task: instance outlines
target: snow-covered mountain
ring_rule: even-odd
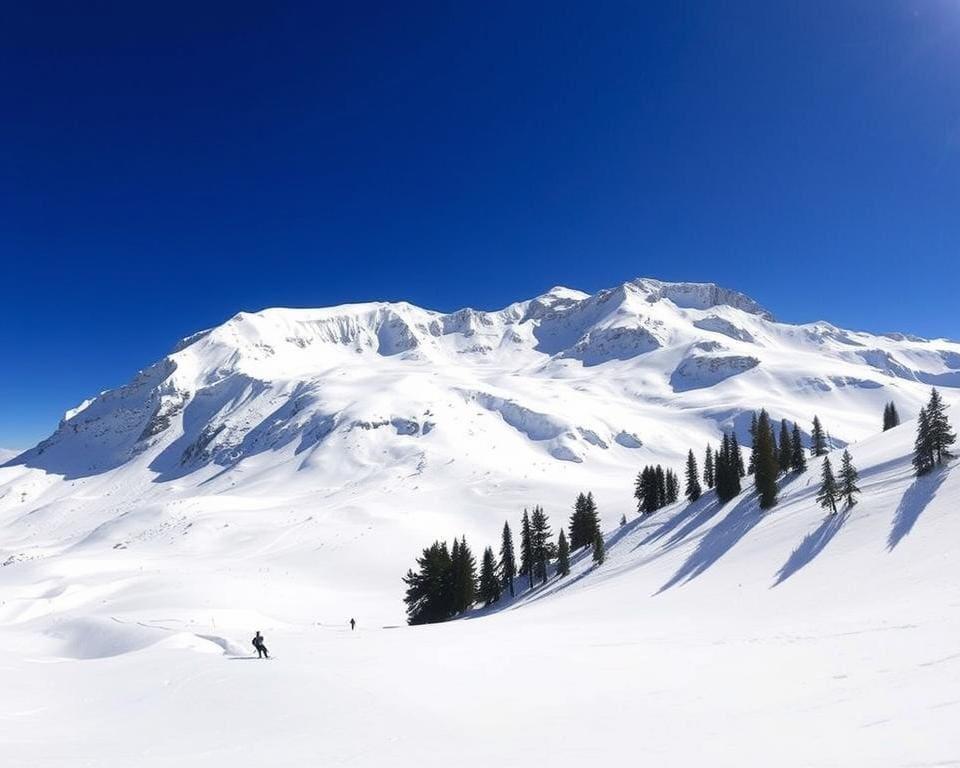
[[[910,466],[915,414],[935,384],[953,406],[960,400],[960,343],[843,330],[826,323],[786,325],[744,295],[715,286],[640,279],[591,295],[561,287],[495,312],[464,310],[450,314],[385,303],[239,314],[215,329],[193,335],[126,385],[81,403],[49,438],[0,468],[0,640],[6,652],[0,721],[15,723],[15,737],[0,737],[9,765],[263,765],[512,765],[548,757],[551,765],[644,758],[668,765],[818,765],[949,764],[959,754],[954,725],[960,680],[957,541],[960,486],[955,463],[917,480]],[[515,524],[526,505],[543,504],[556,532],[567,520],[576,492],[593,490],[605,525],[609,560],[597,569],[579,552],[570,575],[467,621],[402,629],[401,575],[431,540],[465,534],[476,549],[497,542],[504,518]],[[780,505],[762,514],[750,489],[722,507],[711,492],[639,520],[634,514],[633,479],[639,467],[655,461],[680,470],[688,448],[701,451],[731,427],[746,445],[749,412],[760,406],[807,429],[817,413],[838,449],[848,445],[861,472],[862,501],[851,510],[829,517],[815,502],[819,466],[782,480]],[[239,664],[257,627],[280,658],[275,664]],[[906,423],[881,434],[883,404],[893,400]],[[157,740],[159,722],[177,737]]]
[[[732,427],[746,444],[749,412],[763,405],[777,419],[797,420],[805,431],[817,413],[838,446],[876,433],[884,404],[891,399],[908,419],[937,384],[953,400],[960,384],[960,343],[848,331],[823,322],[797,326],[777,322],[767,310],[740,293],[713,285],[638,279],[592,295],[562,287],[493,312],[464,309],[447,315],[402,303],[371,303],[320,309],[275,309],[236,315],[221,326],[189,337],[123,387],[102,393],[67,412],[56,433],[0,470],[0,561],[14,562],[81,553],[108,553],[118,566],[147,555],[169,562],[219,551],[261,566],[283,561],[331,591],[320,599],[366,604],[399,619],[397,579],[426,540],[464,533],[477,544],[493,540],[504,519],[537,502],[564,518],[577,491],[592,489],[609,524],[633,508],[632,479],[641,465],[656,461],[679,469],[688,447],[699,451]]]

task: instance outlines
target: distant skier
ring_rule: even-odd
[[[258,629],[252,641],[252,643],[258,654],[258,658],[269,658],[269,653],[264,643],[264,639],[259,630]]]
[[[355,628],[355,624],[356,625],[355,619],[351,618],[349,623],[350,623],[351,628],[352,632]]]

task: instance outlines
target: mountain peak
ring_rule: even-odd
[[[680,308],[689,309],[707,309],[718,306],[729,306],[771,321],[775,321],[773,314],[747,295],[711,282],[706,283],[686,282],[667,282],[652,278],[639,277],[626,283],[646,294],[646,300],[652,303],[666,298]]]

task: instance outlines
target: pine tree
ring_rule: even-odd
[[[890,429],[900,425],[900,417],[895,405],[895,403],[891,401],[889,405],[890,415]]]
[[[503,589],[508,589],[511,597],[515,596],[515,590],[514,581],[517,571],[514,547],[512,539],[512,534],[508,522],[505,521],[502,533],[500,556],[500,576]]]
[[[883,417],[883,431],[886,431],[900,425],[900,418],[895,405],[892,401],[885,405]]]
[[[793,454],[791,437],[787,422],[785,419],[781,421],[779,445],[779,453],[778,460],[780,473],[783,474],[790,472],[792,465],[792,458]]]
[[[626,514],[622,514],[619,524],[622,527],[626,525],[627,523],[627,519],[625,515]]]
[[[700,498],[702,491],[699,480],[699,474],[695,458],[692,450],[689,450],[687,459],[685,496],[691,502],[695,502]]]
[[[828,456],[823,459],[821,478],[821,485],[817,495],[817,500],[822,507],[830,509],[834,515],[837,511],[837,502],[840,498],[839,489],[836,482]]]
[[[655,471],[657,490],[657,509],[663,507],[667,502],[667,496],[665,475],[662,466],[658,464]]]
[[[956,437],[950,425],[946,412],[946,407],[937,389],[933,388],[926,408],[930,434],[930,440],[936,464],[941,464],[952,456],[949,448],[956,442]]]
[[[802,442],[801,432],[796,422],[794,421],[791,439],[791,469],[795,472],[802,472],[806,471],[806,457]]]
[[[534,575],[535,579],[539,579],[542,583],[546,583],[548,577],[547,572],[547,566],[549,558],[549,542],[551,534],[548,518],[541,506],[535,506],[531,522]]]
[[[933,469],[935,461],[935,454],[927,409],[923,406],[918,414],[917,431],[915,442],[913,465],[917,476],[924,475]]]
[[[718,498],[723,504],[736,496],[741,492],[740,477],[737,458],[733,449],[734,441],[731,435],[724,433],[720,448],[715,457],[715,468],[716,490]]]
[[[586,494],[580,493],[575,500],[574,511],[570,519],[569,525],[570,533],[570,545],[572,550],[576,550],[588,545],[592,542],[589,534],[588,525],[586,518]],[[637,486],[637,492],[639,492],[640,481],[638,477]]]
[[[656,466],[645,466],[639,474],[636,482],[635,495],[638,500],[638,512],[645,515],[650,514],[661,508],[666,501],[663,495],[667,492],[666,483],[666,478],[661,469],[660,475],[658,475]],[[593,540],[591,532],[589,542]],[[661,487],[661,478],[664,483]],[[598,530],[599,522],[596,523]]]
[[[715,484],[714,463],[713,452],[709,443],[706,448],[704,463],[703,479],[705,484],[708,489],[713,489]]]
[[[586,498],[586,518],[589,524],[590,540],[592,542],[593,535],[600,533],[600,520],[597,507],[591,492],[588,492]]]
[[[465,611],[471,607],[475,601],[477,584],[476,565],[475,559],[465,537],[461,537],[459,544],[455,541],[451,552],[453,601],[452,605],[453,613],[457,614]]]
[[[852,461],[852,458],[848,450],[844,450],[842,455],[841,466],[839,477],[839,496],[846,499],[848,508],[853,506],[856,502],[855,495],[861,492],[857,484],[858,476],[858,472]]]
[[[602,565],[604,562],[606,557],[605,544],[601,533],[597,531],[593,540],[592,554],[593,562],[597,565]]]
[[[755,467],[756,451],[755,453],[757,430],[757,413],[754,411],[751,416],[751,424],[749,430],[751,438],[751,453],[747,468],[747,474],[752,475],[755,473]]]
[[[761,410],[758,420],[757,433],[757,438],[754,449],[756,454],[755,467],[755,483],[761,509],[770,509],[777,503],[777,480],[779,465],[774,450],[773,435],[768,415],[765,410]]]
[[[827,451],[827,443],[825,434],[818,416],[814,415],[811,437],[813,455],[818,457],[826,455]]]
[[[746,473],[744,462],[740,446],[737,439],[735,432],[731,432],[730,441],[730,448],[738,479],[736,485],[739,493],[740,484],[739,479],[745,477]]]
[[[423,550],[422,556],[417,559],[418,571],[409,570],[403,580],[407,587],[404,599],[406,606],[408,624],[414,625],[444,621],[452,615],[451,570],[451,559],[446,543],[434,542],[431,546]]]
[[[562,528],[559,535],[557,550],[557,572],[558,576],[563,577],[568,575],[570,570],[570,550],[567,539]]]
[[[533,549],[533,532],[530,518],[527,510],[525,508],[521,524],[521,531],[520,560],[519,575],[527,577],[528,583],[528,588],[532,589],[534,580],[534,563],[535,557]]]
[[[570,547],[573,552],[582,547],[591,546],[595,531],[599,530],[599,517],[596,505],[591,492],[585,494],[579,494],[575,504],[574,513],[571,518],[570,525]],[[638,507],[642,509],[643,498],[641,495],[638,499]],[[639,492],[641,484],[638,477],[637,492]]]
[[[669,504],[675,503],[678,499],[679,493],[679,482],[677,476],[672,469],[666,469],[666,502]]]
[[[498,601],[501,595],[501,583],[497,573],[497,566],[493,549],[488,546],[483,553],[479,583],[478,598],[486,607]]]

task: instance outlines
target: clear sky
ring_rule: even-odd
[[[846,327],[960,337],[960,0],[726,2],[532,3],[6,3],[0,31],[0,446],[25,447],[53,430],[64,409],[102,389],[118,385],[169,350],[177,339],[244,310],[400,298],[437,309],[494,308],[560,284],[591,291],[637,276],[717,282],[745,291],[788,321],[826,319]]]

